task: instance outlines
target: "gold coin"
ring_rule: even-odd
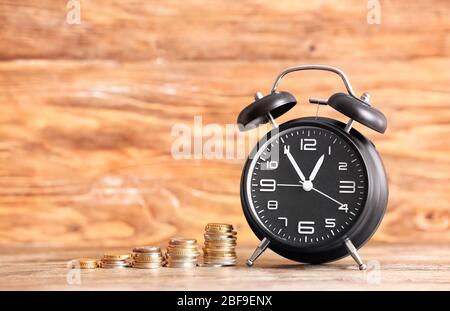
[[[237,242],[236,240],[228,239],[218,239],[216,240],[205,240],[204,244],[205,246],[209,245],[213,246],[220,245],[230,246],[234,246],[238,243]]]
[[[210,258],[237,258],[236,253],[232,252],[234,253],[207,253],[204,255]]]
[[[205,242],[209,242],[224,241],[222,240],[228,241],[226,240],[233,241],[237,241],[237,236],[229,235],[218,235],[216,234],[212,235],[208,234],[204,234]]]
[[[226,251],[219,251],[203,250],[204,257],[205,256],[209,255],[212,256],[221,256],[227,254],[229,254],[231,256],[237,256],[236,252],[234,250]]]
[[[210,235],[217,236],[233,236],[233,237],[237,235],[237,232],[235,231],[220,231],[208,230],[210,231],[205,231],[205,234]]]
[[[129,263],[129,261],[125,260],[121,261],[117,260],[101,260],[102,265],[103,264],[116,265],[124,265]]]
[[[200,252],[199,254],[187,256],[185,255],[169,255],[167,256],[167,260],[195,260],[200,256]]]
[[[231,266],[237,264],[237,255],[235,251],[237,242],[237,233],[231,224],[217,223],[210,223],[206,225],[204,235],[203,258],[203,262],[202,266],[209,267],[214,267]]]
[[[210,228],[227,229],[232,229],[234,225],[222,223],[208,223],[205,228],[205,230],[212,229]]]
[[[169,244],[178,245],[186,245],[197,244],[197,240],[192,238],[172,238],[171,240],[170,238]]]
[[[133,250],[134,253],[156,253],[161,252],[161,251],[160,247],[148,246],[141,246],[139,247],[135,247]]]
[[[140,257],[135,257],[134,259],[135,263],[137,261],[145,262],[149,261],[156,262],[162,261],[164,258],[162,256],[158,257],[144,256],[138,256]]]
[[[223,252],[231,251],[235,251],[236,247],[235,245],[227,245],[221,244],[223,245],[204,245],[203,250],[207,250]]]
[[[89,258],[78,258],[73,260],[76,261],[80,263],[81,264],[97,264],[97,259]]]
[[[71,264],[72,268],[77,269],[92,269],[97,268],[98,264],[96,259],[86,258],[79,258],[71,261]]]
[[[102,261],[103,260],[125,260],[130,259],[131,255],[129,254],[104,254]]]
[[[154,263],[163,262],[164,260],[165,259],[161,258],[158,259],[146,257],[147,258],[142,258],[136,259],[132,262],[150,263]]]
[[[213,246],[218,245],[227,245],[232,246],[234,247],[237,243],[238,242],[234,239],[217,239],[211,240],[211,239],[209,240],[205,240],[204,244],[205,246],[209,245]]]
[[[116,265],[121,265],[129,263],[129,261],[127,260],[101,260],[101,264],[102,263],[113,265],[115,264]]]
[[[177,246],[175,247],[171,245],[169,245],[166,251],[171,252],[171,251],[176,252],[194,252],[198,251],[198,246],[196,245],[191,247],[185,247]]]
[[[72,269],[94,269],[98,267],[98,265],[96,264],[80,264],[72,263]]]
[[[167,250],[167,252],[172,253],[194,253],[198,252],[198,247],[192,248],[178,248],[168,247]]]
[[[133,258],[145,257],[158,258],[162,257],[162,252],[157,252],[159,253],[135,253],[133,254]]]

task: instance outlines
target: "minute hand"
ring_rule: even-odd
[[[298,175],[303,182],[304,182],[306,178],[305,177],[295,160],[291,154],[288,148],[287,149],[285,145],[285,147],[284,152],[287,156],[295,170]]]

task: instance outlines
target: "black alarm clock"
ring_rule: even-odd
[[[259,141],[245,163],[241,181],[241,202],[246,219],[254,233],[261,241],[247,263],[250,267],[267,247],[285,258],[305,263],[318,264],[332,261],[351,255],[362,271],[366,267],[357,251],[376,231],[386,210],[388,198],[388,184],[382,161],[373,143],[352,127],[354,121],[383,134],[387,126],[386,117],[378,110],[371,107],[368,92],[360,97],[356,96],[345,73],[338,68],[321,65],[305,65],[287,68],[277,77],[270,93],[265,96],[257,92],[254,102],[241,111],[238,118],[240,129],[244,131],[271,122],[273,129]],[[296,98],[290,93],[277,91],[278,84],[287,73],[303,70],[324,70],[339,74],[348,92],[335,94],[326,100],[310,98],[310,103],[330,106],[351,119],[346,124],[333,119],[316,116],[294,119],[278,126],[275,120],[296,105]]]

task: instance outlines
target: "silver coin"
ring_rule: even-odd
[[[183,253],[167,253],[166,256],[168,258],[195,258],[200,256],[201,255],[200,252],[196,252],[198,253],[187,254]]]
[[[184,259],[186,260],[180,259],[174,259],[176,260],[171,259],[167,260],[167,263],[196,263],[198,262],[197,258],[195,259]]]
[[[149,269],[158,268],[162,267],[162,264],[150,264],[152,265],[147,264],[135,263],[131,266],[134,268],[143,269]]]
[[[174,264],[176,263],[168,263],[166,267],[173,268],[193,268],[197,267],[197,264],[178,263]]]
[[[237,260],[219,260],[207,258],[204,258],[203,262],[205,263],[212,264],[236,264],[237,262]]]
[[[107,265],[103,264],[99,267],[109,269],[118,269],[127,268],[131,266],[129,265]]]
[[[156,253],[161,252],[161,248],[160,247],[150,246],[143,246],[139,247],[135,247],[133,250],[133,252],[138,253]]]
[[[209,263],[202,263],[198,265],[201,267],[225,267],[232,266],[235,264],[225,264]]]
[[[176,245],[197,244],[197,240],[193,238],[173,238],[169,240],[169,245]]]

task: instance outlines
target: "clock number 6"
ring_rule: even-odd
[[[314,229],[315,222],[313,221],[299,221],[298,224],[298,233],[301,234],[307,234],[309,235],[314,234],[315,230]]]

